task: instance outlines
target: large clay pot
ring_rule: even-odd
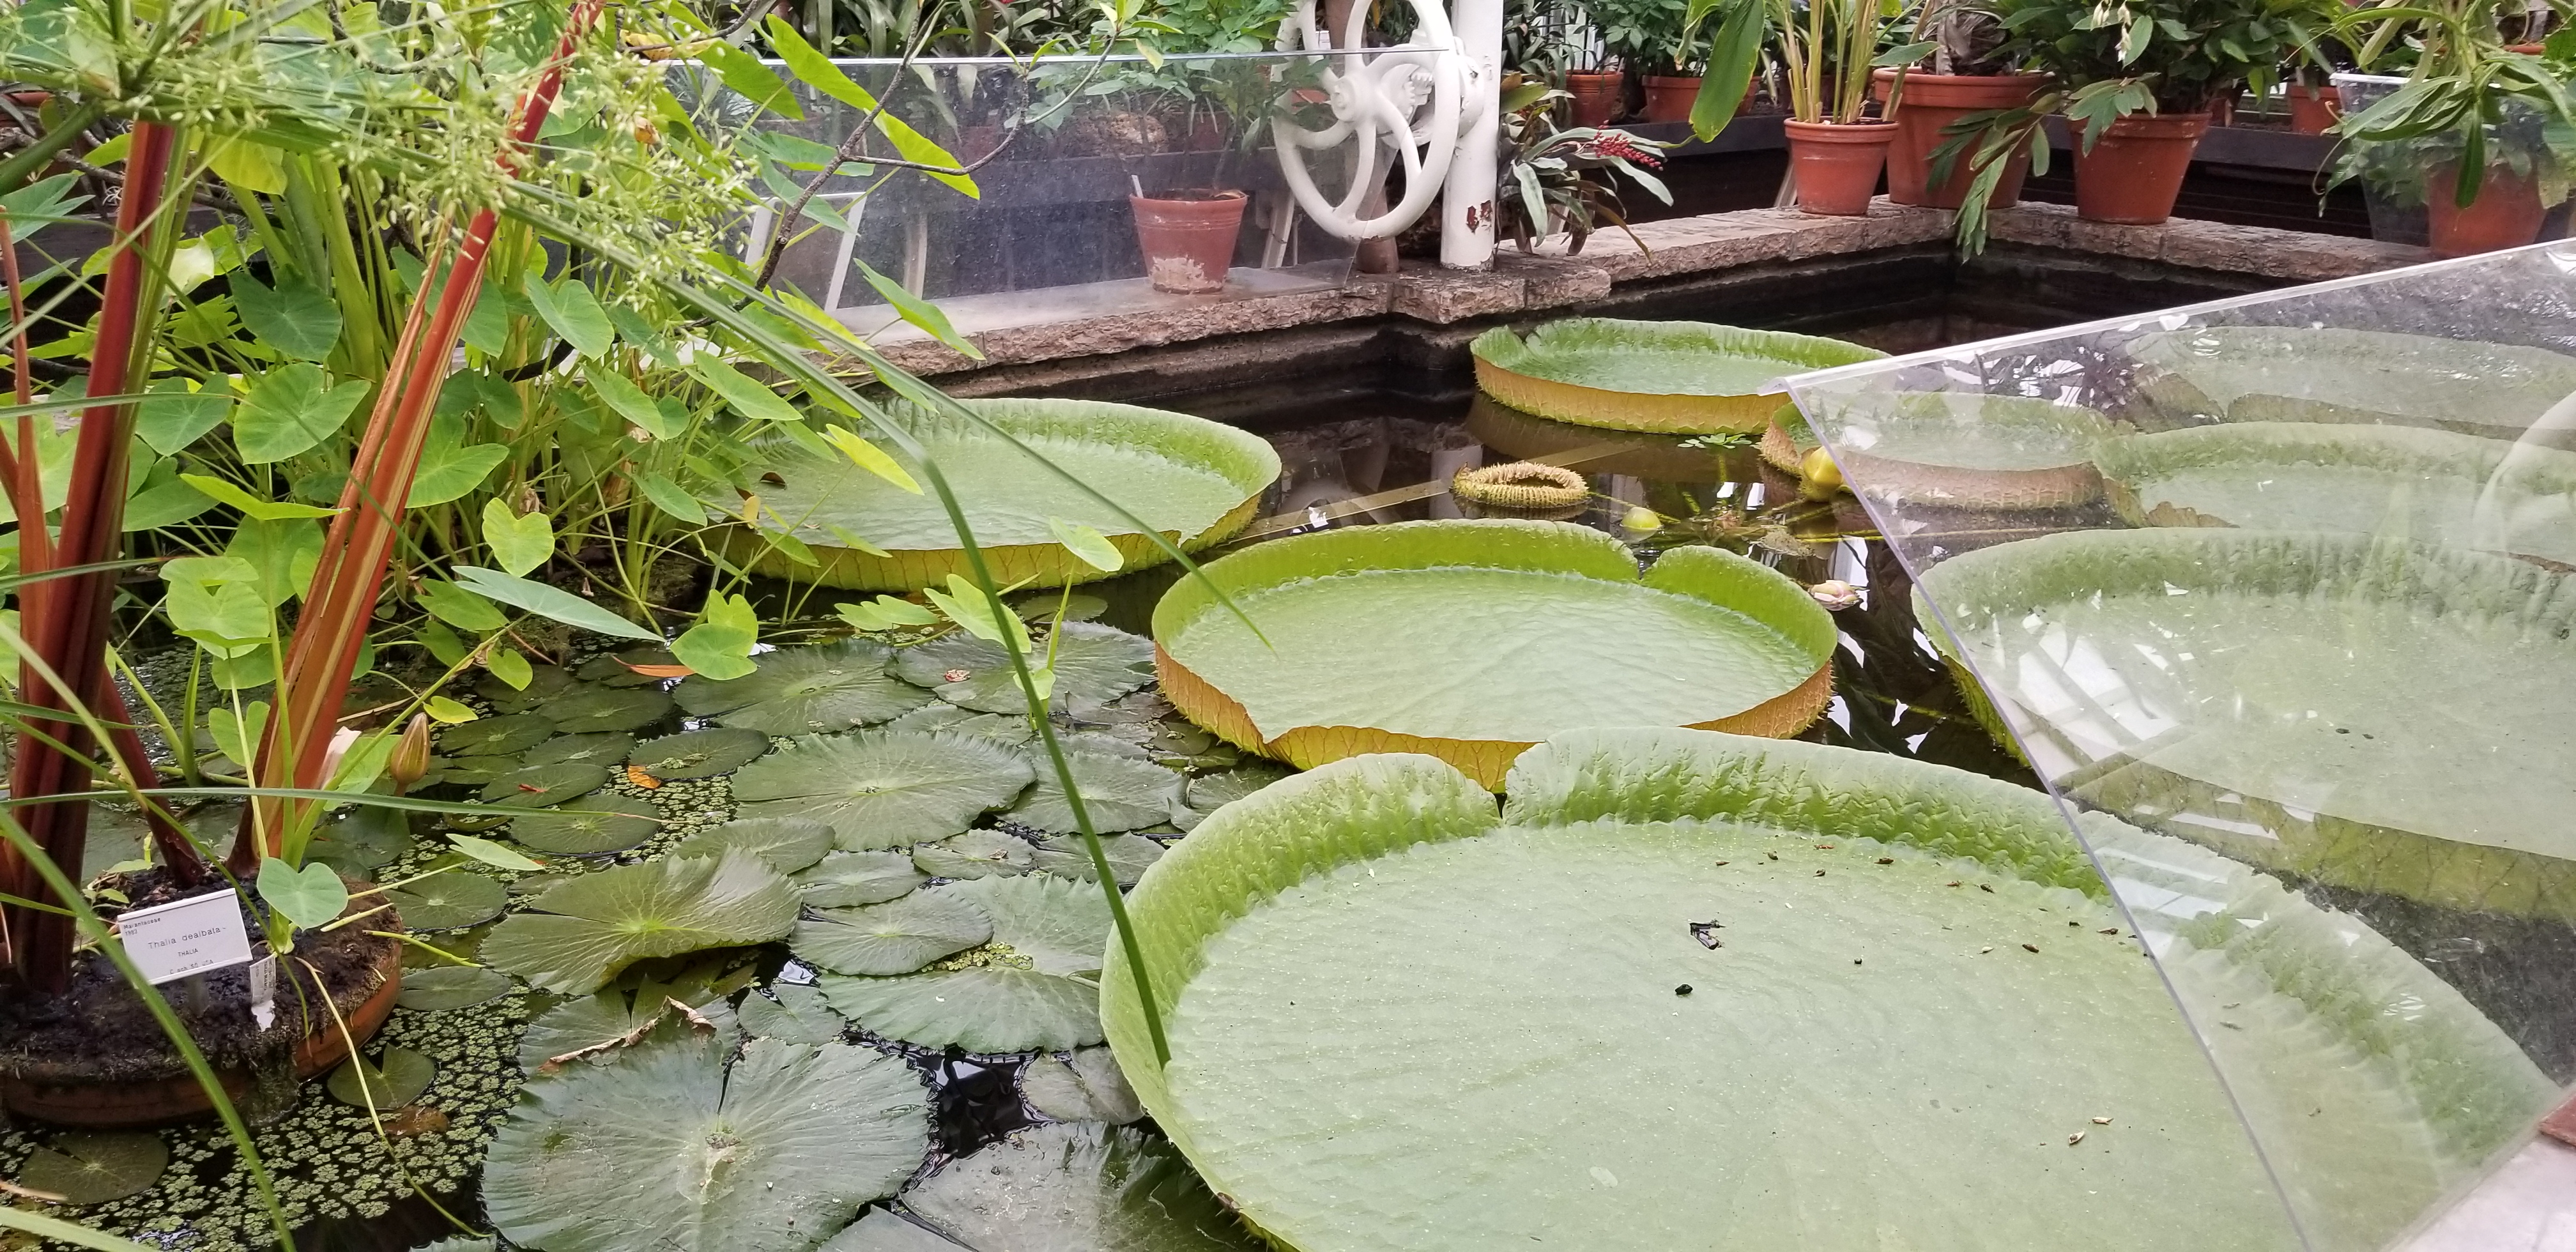
[[[1584,127],[1596,127],[1608,124],[1616,115],[1622,102],[1624,83],[1623,75],[1615,73],[1569,73],[1567,77],[1567,89],[1572,97],[1573,125]]]
[[[1241,191],[1222,191],[1195,198],[1162,198],[1130,197],[1147,276],[1155,290],[1179,294],[1201,294],[1222,291],[1233,257],[1247,198]]]
[[[1899,129],[1894,123],[1878,122],[1850,124],[1811,123],[1792,120],[1784,122],[1792,159],[1798,208],[1813,215],[1865,216],[1890,145]]]
[[[1975,176],[1972,166],[1973,144],[1954,161],[1949,177],[1935,188],[1928,177],[1934,154],[1947,140],[1943,128],[1969,113],[2022,107],[2047,86],[2048,74],[1987,76],[1939,75],[1907,71],[1892,121],[1900,128],[1886,155],[1889,198],[1898,203],[1955,210],[1962,204]],[[1992,209],[2016,205],[2029,163],[2027,146],[2016,145],[1989,205]],[[1898,70],[1881,68],[1873,73],[1874,97],[1884,105],[1889,99]]]
[[[2186,114],[2133,114],[2116,118],[2087,152],[2080,126],[2074,126],[2077,212],[2082,219],[2103,223],[2141,225],[2160,224],[2169,218],[2198,143],[2212,122],[2208,113]]]
[[[2443,164],[2428,172],[2426,204],[2430,247],[2437,257],[2453,258],[2529,245],[2537,240],[2546,213],[2535,177],[2492,165],[2483,174],[2476,199],[2466,208],[2456,207],[2457,164]]]
[[[1688,121],[1702,81],[1699,76],[1648,76],[1644,78],[1645,97],[1644,120],[1651,123]]]
[[[2324,133],[2334,125],[2340,116],[2341,99],[2339,89],[2331,85],[2315,86],[2291,82],[2286,88],[2289,104],[2290,129],[2293,133],[2314,135]]]

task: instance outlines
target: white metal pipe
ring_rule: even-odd
[[[1468,99],[1457,155],[1450,161],[1443,193],[1441,259],[1444,268],[1485,269],[1492,265],[1497,243],[1495,196],[1500,166],[1500,64],[1505,0],[1455,0],[1451,24],[1458,47],[1472,64],[1472,75],[1465,88]]]

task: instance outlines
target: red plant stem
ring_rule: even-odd
[[[31,369],[27,344],[28,334],[21,276],[5,209],[0,209],[0,281],[5,281],[12,327],[11,341],[15,402],[21,405],[32,404]]]
[[[317,789],[327,786],[327,752],[384,578],[429,429],[429,420],[464,319],[472,307],[498,224],[497,211],[487,208],[472,217],[442,283],[424,282],[395,348],[321,555],[279,679],[280,705],[259,751],[255,775],[266,786]],[[522,99],[511,137],[498,158],[503,173],[514,177],[561,90],[562,68],[599,14],[601,0],[580,0],[570,12],[554,55]],[[312,802],[262,799],[250,806],[227,862],[236,874],[252,873],[263,856],[281,855],[288,825],[303,818]]]
[[[151,255],[171,168],[176,132],[162,123],[138,122],[134,127],[93,357],[90,395],[123,395],[146,361],[157,301]],[[66,716],[38,721],[71,751],[62,751],[33,736],[22,736],[10,783],[13,797],[75,796],[19,810],[26,831],[56,866],[78,868],[84,852],[93,741],[86,725],[69,715],[75,700],[94,704],[98,691],[61,691],[32,664],[22,667],[21,698],[25,703]],[[52,547],[59,564],[29,565],[31,539],[44,531],[42,512],[21,523],[22,567],[32,571],[109,562],[121,552],[123,511],[135,405],[126,403],[84,408],[60,533]],[[21,612],[29,651],[72,686],[96,687],[103,674],[117,571],[98,570],[29,585],[44,588]],[[75,929],[69,916],[12,906],[6,929],[13,938],[12,963],[19,978],[38,993],[58,994],[67,988]],[[13,848],[0,849],[0,880],[28,888],[12,893],[42,902],[51,894]],[[26,441],[19,465],[21,483],[34,476],[34,444]]]

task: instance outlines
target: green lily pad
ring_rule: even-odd
[[[648,803],[625,796],[612,794],[584,797],[553,809],[516,814],[510,822],[510,835],[516,841],[539,852],[573,856],[602,855],[631,848],[651,838],[660,828],[660,820]]]
[[[445,1011],[488,1002],[513,991],[516,985],[508,976],[492,969],[476,966],[439,966],[426,969],[405,971],[397,1005],[404,1009],[423,1012]]]
[[[901,897],[917,888],[926,878],[909,855],[896,851],[833,851],[811,867],[792,875],[803,903],[810,908],[843,907],[881,903]]]
[[[156,1185],[169,1164],[169,1149],[159,1135],[147,1132],[94,1132],[70,1131],[55,1136],[49,1145],[31,1151],[20,1169],[16,1184],[27,1189],[62,1197],[64,1203],[75,1206],[100,1204],[144,1193]]]
[[[770,736],[759,731],[743,729],[710,729],[687,732],[646,741],[636,747],[627,764],[659,780],[688,780],[712,777],[732,771],[769,751]]]
[[[732,989],[699,983],[675,985],[649,981],[636,988],[617,986],[560,1003],[532,1021],[520,1042],[518,1057],[522,1069],[535,1074],[551,1064],[568,1064],[575,1060],[601,1065],[614,1060],[618,1049],[604,1045],[637,1043],[657,1024],[681,1016],[674,1004],[684,1005],[721,1031],[735,1023],[735,1015],[723,997]]]
[[[1027,582],[1049,587],[1105,576],[1058,544],[1053,527],[1059,521],[1089,526],[1104,534],[1133,570],[1168,559],[1138,529],[1090,494],[1114,500],[1183,550],[1193,550],[1231,534],[1249,521],[1258,497],[1279,474],[1278,456],[1266,441],[1235,428],[1185,415],[1118,404],[1066,399],[980,399],[960,401],[974,418],[898,404],[885,405],[878,418],[903,426],[937,463],[968,516],[992,576],[1005,585]],[[907,491],[839,455],[811,456],[789,449],[767,467],[778,481],[762,492],[765,530],[788,518],[822,566],[816,571],[759,548],[749,531],[729,532],[736,556],[757,571],[859,589],[909,591],[969,572],[948,518],[935,496]],[[890,555],[876,556],[840,543],[836,530],[858,535]],[[886,452],[921,475],[909,452],[888,445]],[[983,423],[1009,431],[1018,447],[993,434]]]
[[[560,736],[528,751],[521,758],[522,766],[530,768],[563,764],[595,765],[605,769],[613,769],[623,762],[635,746],[634,736],[620,732],[599,732]]]
[[[1410,751],[1436,754],[1495,788],[1519,751],[1556,733],[1593,726],[1686,726],[1785,736],[1804,728],[1827,705],[1836,629],[1829,615],[1793,580],[1746,558],[1706,545],[1671,549],[1640,579],[1631,551],[1605,533],[1563,523],[1514,520],[1404,522],[1324,532],[1255,545],[1208,564],[1204,575],[1262,629],[1258,638],[1197,578],[1172,586],[1155,609],[1155,635],[1170,663],[1163,693],[1193,721],[1235,744],[1304,768],[1367,751]]]
[[[973,712],[934,698],[929,704],[885,723],[883,729],[910,731],[945,731],[988,738],[1000,743],[1016,745],[1031,742],[1036,736],[1024,713],[1019,715]]]
[[[1222,772],[1197,776],[1187,781],[1185,795],[1191,808],[1212,812],[1226,804],[1247,797],[1290,775],[1292,771],[1271,764],[1255,762]]]
[[[524,766],[523,758],[518,756],[484,755],[434,756],[423,780],[423,784],[446,783],[478,787]]]
[[[935,892],[916,892],[887,903],[854,908],[816,910],[797,925],[789,947],[802,960],[834,973],[884,976],[909,974],[936,960],[982,944],[992,937],[992,924],[982,911],[969,902]]]
[[[1048,1054],[1032,1058],[1021,1070],[1019,1079],[1022,1097],[1031,1108],[1057,1121],[1093,1121],[1122,1125],[1141,1120],[1146,1114],[1108,1047],[1080,1048],[1064,1057]]]
[[[2103,485],[2093,457],[2113,432],[2106,418],[2092,410],[2037,398],[1961,392],[1868,392],[1852,398],[1834,397],[1833,424],[1843,432],[1833,454],[1855,491],[1898,506],[2006,510],[2039,510],[2081,507],[2101,498]]]
[[[483,788],[480,797],[484,802],[519,807],[535,808],[555,805],[589,793],[606,784],[610,771],[599,765],[580,763],[559,763],[521,769],[494,779]]]
[[[692,835],[672,848],[672,856],[719,856],[726,847],[738,847],[756,855],[783,874],[795,874],[817,864],[832,847],[833,830],[822,823],[788,818],[735,820]]]
[[[2165,832],[2212,844],[2240,858],[2341,885],[2482,911],[2576,919],[2576,773],[2564,769],[2565,708],[2576,693],[2576,578],[2518,560],[2363,536],[2180,528],[2066,533],[1965,553],[1927,571],[1922,587],[1966,646],[1941,642],[1997,684],[1991,693],[2029,735],[2044,774],[2067,777],[2079,796],[2117,813],[2153,814]],[[2498,700],[2492,682],[2511,674],[2516,696]]]
[[[2115,499],[2127,521],[2144,525],[2219,522],[2248,529],[2319,531],[2403,536],[2438,545],[2536,556],[2576,565],[2576,452],[2410,426],[2246,422],[2129,436],[2105,445],[2098,458],[2104,473],[2121,487]]]
[[[748,1034],[798,1043],[826,1043],[838,1040],[847,1026],[844,1020],[830,1010],[819,988],[812,985],[780,982],[770,985],[767,996],[757,991],[744,998],[738,1011],[740,1026]]]
[[[901,1059],[860,1046],[753,1039],[733,1061],[732,1039],[701,1035],[650,1040],[604,1065],[568,1067],[557,1075],[532,1080],[492,1144],[483,1184],[487,1211],[498,1232],[516,1245],[556,1252],[624,1252],[647,1247],[677,1252],[801,1252],[855,1216],[863,1204],[891,1195],[922,1163],[929,1143],[928,1094],[920,1075]]]
[[[1029,766],[1018,753],[983,739],[942,733],[876,731],[804,738],[741,769],[731,781],[741,817],[794,817],[829,823],[845,851],[897,847],[959,833],[983,812],[1010,803],[1033,777]]]
[[[763,654],[753,675],[721,682],[695,676],[683,681],[673,692],[681,707],[696,717],[714,717],[723,725],[783,736],[846,730],[856,726],[882,722],[931,703],[922,691],[887,674],[892,649],[873,640],[853,640]]]
[[[915,845],[912,855],[914,865],[924,874],[951,879],[968,879],[1028,873],[1035,868],[1035,850],[1028,841],[992,830],[970,830],[942,841]]]
[[[386,899],[394,905],[405,929],[417,931],[449,930],[478,925],[499,915],[507,905],[509,894],[504,884],[483,874],[454,869],[385,892]]]
[[[437,735],[437,746],[441,754],[450,757],[491,756],[507,757],[529,750],[557,734],[557,723],[548,716],[536,713],[520,713],[502,716],[482,718],[443,728]]]
[[[340,818],[319,823],[306,849],[306,860],[327,864],[351,877],[364,879],[377,869],[401,857],[415,846],[408,812],[367,805],[356,805]],[[208,833],[226,828],[211,817],[190,822],[202,840]]]
[[[975,711],[1025,716],[1027,705],[1002,646],[959,631],[903,650],[896,659],[895,672],[907,682],[934,689],[944,702]],[[1106,626],[1069,621],[1052,634],[1054,674],[1049,706],[1060,713],[1073,701],[1103,702],[1136,690],[1153,680],[1153,643],[1148,639]],[[1031,660],[1032,669],[1045,660],[1048,642],[1040,641]]]
[[[666,646],[648,644],[594,656],[575,669],[575,676],[583,681],[610,687],[636,687],[658,685],[666,678],[636,673],[631,666],[667,666],[679,664]]]
[[[1883,352],[1832,339],[1695,322],[1570,318],[1540,325],[1525,338],[1506,326],[1486,331],[1470,343],[1479,390],[1515,408],[1558,421],[1616,429],[1677,434],[1760,431],[1787,396],[1780,379],[1818,369],[1884,358]]]
[[[2140,388],[2153,416],[2171,420],[2206,414],[2237,422],[2282,421],[2430,426],[2509,439],[2519,436],[2576,387],[2576,357],[2538,348],[2443,337],[2323,327],[2194,326],[2139,336],[2126,349],[2142,366]]]
[[[823,1252],[1171,1252],[1259,1252],[1266,1247],[1206,1188],[1167,1142],[1129,1129],[1091,1125],[1062,1125],[1025,1129],[949,1165],[905,1193],[899,1204],[911,1219],[878,1209],[824,1245]]]
[[[494,1242],[489,1238],[448,1237],[412,1247],[408,1252],[494,1252]]]
[[[1491,1249],[1550,1235],[1602,1247],[1684,1247],[1708,1229],[1757,1248],[2292,1248],[2302,1246],[2238,1114],[2335,1228],[2329,1246],[2378,1246],[2557,1097],[2515,1046],[2462,999],[2350,915],[2326,913],[2222,858],[2097,817],[2085,827],[2105,865],[2138,867],[2138,919],[2162,961],[2146,962],[2047,794],[1878,753],[1674,730],[1600,730],[1561,737],[1520,758],[1501,817],[1476,781],[1421,756],[1363,756],[1279,783],[1211,819],[1146,875],[1129,900],[1170,1030],[1170,1065],[1155,1068],[1122,953],[1112,948],[1103,978],[1109,1034],[1143,1103],[1215,1189],[1278,1242],[1309,1248]],[[2257,1028],[2206,1031],[2230,1082],[2223,1088],[2158,969],[2195,1015]],[[1798,1178],[1829,1178],[1836,1203],[1816,1204]],[[2472,1113],[2431,1092],[2481,1091]]]
[[[529,682],[524,688],[513,688],[497,676],[487,672],[473,687],[474,694],[482,698],[501,714],[514,714],[540,710],[544,705],[577,689],[579,684],[572,674],[553,665],[533,665]]]
[[[376,1062],[371,1063],[362,1056],[349,1058],[333,1071],[326,1085],[332,1097],[345,1104],[366,1108],[371,1102],[379,1114],[412,1104],[424,1094],[436,1077],[436,1064],[424,1054],[398,1047],[387,1047]]]
[[[628,732],[662,721],[673,709],[672,697],[657,688],[593,688],[549,701],[546,714],[562,733]]]
[[[1083,797],[1093,829],[1098,832],[1129,830],[1165,822],[1181,804],[1183,780],[1180,774],[1146,760],[1125,758],[1092,751],[1067,750],[1063,757]],[[1054,832],[1071,832],[1079,828],[1052,765],[1042,753],[1032,753],[1036,785],[1009,813],[1013,819]]]
[[[1109,913],[1097,887],[1035,874],[955,883],[915,893],[969,901],[992,921],[992,947],[966,954],[982,963],[893,978],[827,975],[819,982],[831,1007],[875,1034],[926,1047],[958,1046],[975,1053],[1000,1054],[1081,1047],[1100,1042],[1097,975],[1110,930]]]
[[[635,961],[713,948],[765,942],[784,937],[794,925],[798,908],[791,884],[757,857],[737,848],[716,859],[672,858],[609,868],[575,878],[533,899],[530,910],[505,917],[483,942],[482,959],[541,988],[561,994],[586,994]]]
[[[1078,833],[1050,837],[1037,845],[1036,867],[1048,873],[1084,882],[1097,882],[1096,869],[1084,840]],[[1110,863],[1114,878],[1120,886],[1132,886],[1165,851],[1161,845],[1140,835],[1121,834],[1101,837],[1102,849]]]

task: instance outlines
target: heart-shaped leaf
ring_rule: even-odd
[[[703,619],[670,644],[673,655],[697,674],[716,681],[736,679],[753,674],[757,668],[749,658],[757,638],[758,617],[746,597],[718,592],[708,595]]]
[[[343,1103],[360,1107],[371,1107],[379,1114],[414,1103],[424,1094],[436,1077],[436,1066],[429,1057],[408,1049],[390,1046],[383,1051],[380,1062],[371,1064],[362,1056],[354,1056],[343,1062],[332,1074],[326,1085],[330,1095]]]
[[[596,358],[606,352],[615,342],[615,329],[601,303],[584,282],[568,276],[557,284],[548,284],[532,269],[524,279],[522,292],[541,319],[583,357]]]
[[[348,905],[346,884],[328,864],[313,863],[298,869],[275,856],[263,859],[256,880],[259,897],[298,928],[311,930],[336,920]]]
[[[245,463],[271,463],[303,453],[337,432],[370,388],[366,382],[353,380],[331,385],[321,368],[300,362],[268,371],[255,383],[233,418],[234,441]]]
[[[245,270],[235,270],[229,278],[229,288],[244,325],[260,343],[290,358],[318,362],[327,357],[340,338],[343,321],[338,305],[324,292],[300,278],[288,277],[271,289]]]
[[[496,497],[486,501],[481,514],[483,537],[496,562],[511,575],[524,575],[545,563],[552,554],[555,540],[550,518],[541,511],[516,516],[502,500]]]

